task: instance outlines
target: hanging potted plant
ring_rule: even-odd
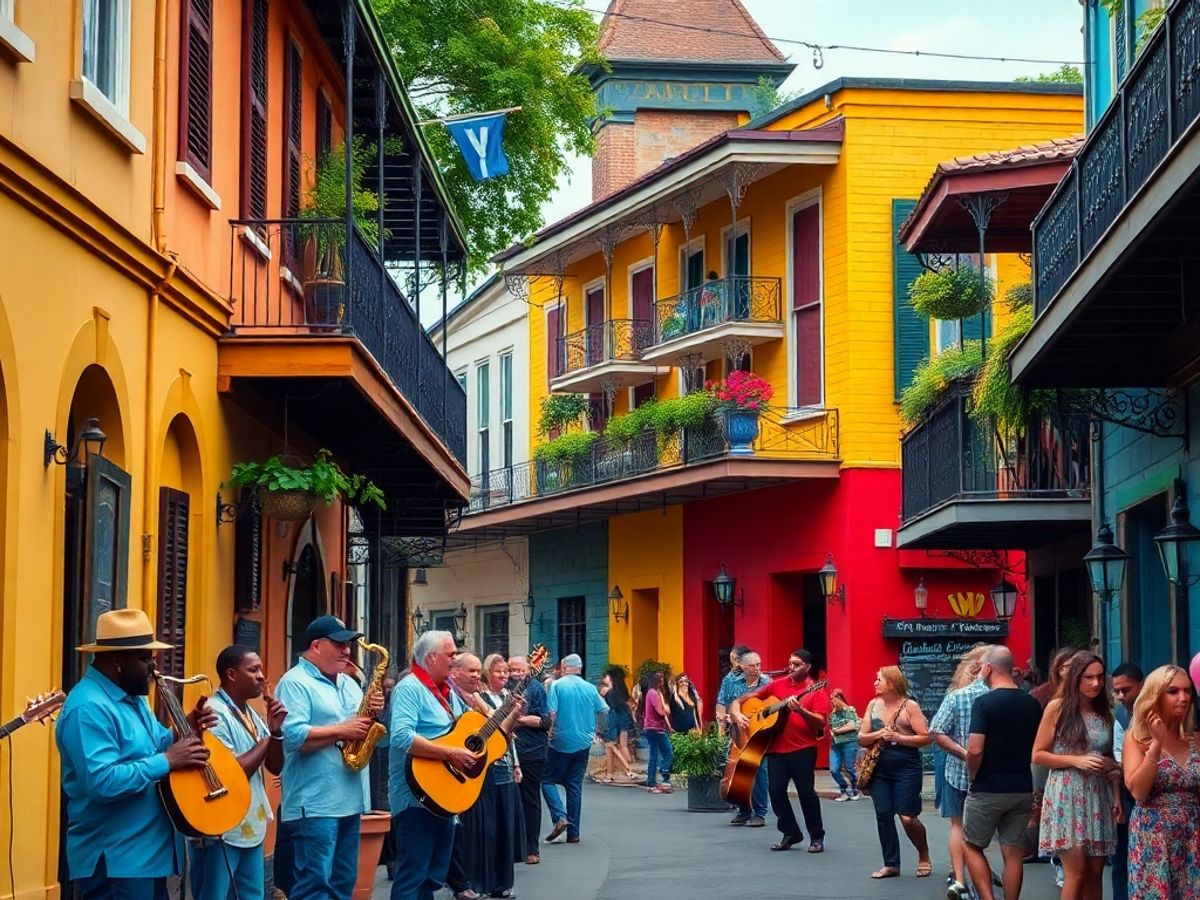
[[[332,458],[331,452],[322,448],[311,465],[296,467],[286,465],[278,454],[263,462],[241,462],[233,465],[231,485],[257,489],[261,510],[276,521],[300,521],[309,516],[318,498],[329,504],[339,498],[351,504],[372,504],[386,510],[386,499],[382,490],[371,481],[359,475],[347,475]]]
[[[774,388],[768,381],[755,373],[737,370],[731,373],[724,381],[710,386],[718,406],[723,413],[725,436],[730,445],[730,453],[736,455],[752,455],[754,451],[752,445],[758,435],[759,417],[773,396]]]
[[[673,751],[672,773],[686,777],[688,792],[688,810],[700,812],[721,812],[729,809],[729,803],[720,797],[721,771],[729,749],[729,741],[717,728],[715,724],[711,724],[702,732],[677,732],[670,735]]]

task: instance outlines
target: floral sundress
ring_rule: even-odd
[[[1081,848],[1087,856],[1108,857],[1115,852],[1116,830],[1112,812],[1112,792],[1107,775],[1070,769],[1050,769],[1045,788],[1041,813],[1039,851],[1042,856],[1055,856],[1064,851]],[[1098,715],[1086,714],[1084,718],[1088,742],[1087,752],[1111,757],[1112,734],[1109,725]],[[1065,755],[1075,752],[1056,741],[1052,752]]]
[[[1185,767],[1165,753],[1158,762],[1154,787],[1146,803],[1136,803],[1130,822],[1129,860],[1129,887],[1131,900],[1200,900],[1200,760],[1200,752],[1193,741]]]

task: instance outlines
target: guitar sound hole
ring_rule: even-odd
[[[484,743],[481,737],[477,734],[472,734],[466,739],[464,747],[473,753],[478,754],[484,749]]]

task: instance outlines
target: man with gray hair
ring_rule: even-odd
[[[1023,839],[1032,811],[1033,784],[1030,762],[1034,742],[1042,717],[1041,704],[1017,686],[1013,678],[1013,656],[1008,648],[998,645],[988,649],[981,660],[981,676],[990,690],[976,699],[972,708],[966,759],[970,787],[964,806],[962,837],[967,866],[980,900],[992,900],[991,870],[984,852],[998,831],[1004,863],[1002,881],[1006,900],[1019,899],[1023,876]]]
[[[447,631],[429,631],[419,636],[414,645],[411,672],[396,685],[391,700],[389,791],[397,858],[390,900],[431,900],[445,881],[452,851],[455,818],[437,816],[424,808],[407,783],[406,766],[408,756],[442,760],[458,769],[470,768],[475,758],[469,750],[438,745],[432,741],[449,731],[466,708],[462,701],[451,689],[449,675],[458,652],[453,636]]]
[[[716,716],[723,726],[728,726],[728,732],[732,740],[736,741],[737,726],[725,713],[734,701],[766,685],[770,681],[761,674],[761,660],[760,655],[744,645],[738,645],[730,654],[731,663],[737,657],[736,671],[732,669],[722,680],[716,704]],[[752,789],[750,806],[739,806],[735,815],[730,821],[730,825],[745,825],[751,827],[764,827],[769,800],[767,766],[760,764]]]
[[[568,843],[579,843],[579,837],[583,779],[586,772],[589,750],[593,741],[602,730],[606,705],[595,686],[581,678],[582,658],[573,652],[561,660],[563,674],[552,683],[548,691],[547,707],[550,718],[550,749],[546,772],[542,785],[543,795],[554,825],[545,840],[554,841],[566,831]],[[565,809],[557,786],[562,784],[566,795]]]

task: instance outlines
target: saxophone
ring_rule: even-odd
[[[387,733],[387,729],[380,721],[373,721],[367,735],[363,740],[342,742],[341,751],[345,765],[355,771],[360,771],[366,767],[377,744]],[[370,643],[359,638],[358,643],[366,652],[378,654],[380,658],[374,669],[370,682],[365,688],[362,701],[356,715],[361,716],[368,716],[368,701],[372,694],[382,692],[382,683],[390,662],[388,650],[384,646]]]

